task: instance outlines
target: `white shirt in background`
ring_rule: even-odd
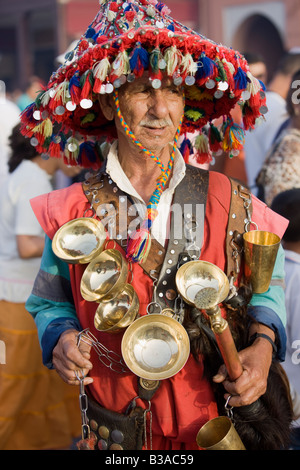
[[[4,300],[17,303],[26,301],[32,289],[34,281],[39,269],[41,258],[20,259],[17,248],[16,235],[22,235],[45,236],[34,214],[29,201],[34,197],[52,191],[51,178],[47,173],[36,164],[28,160],[23,160],[13,173],[8,176],[0,189],[0,300]]]

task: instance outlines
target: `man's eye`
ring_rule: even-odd
[[[180,88],[176,87],[170,87],[169,90],[171,93],[180,95],[182,92]]]
[[[136,93],[148,93],[149,91],[149,87],[142,87],[138,89],[137,88]]]

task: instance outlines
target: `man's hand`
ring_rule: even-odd
[[[253,345],[239,352],[240,359],[243,369],[242,375],[236,381],[230,381],[229,376],[228,378],[226,367],[222,365],[213,379],[215,383],[223,383],[224,388],[228,393],[224,395],[225,400],[231,395],[229,406],[243,406],[248,405],[256,401],[259,397],[265,393],[267,386],[267,380],[272,359],[272,347],[269,342],[262,338],[258,338],[254,341]]]
[[[92,368],[92,364],[90,361],[90,352],[91,346],[81,341],[78,348],[77,343],[77,337],[79,332],[73,328],[62,333],[56,346],[53,351],[53,364],[60,377],[67,383],[71,385],[78,385],[79,382],[76,375],[76,372],[80,378],[87,375]],[[85,385],[92,383],[93,379],[87,376],[84,380]]]

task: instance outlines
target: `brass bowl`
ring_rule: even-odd
[[[186,263],[179,268],[176,274],[176,284],[178,291],[187,304],[195,306],[196,296],[202,292],[208,294],[203,297],[203,304],[200,308],[208,309],[220,303],[228,296],[229,290],[229,282],[227,277],[223,271],[215,265],[206,261],[198,260],[194,260]],[[207,300],[204,302],[205,296]]]
[[[69,221],[59,228],[59,229],[54,236],[52,243],[52,249],[56,256],[70,264],[85,264],[89,262],[102,251],[106,238],[106,234],[104,226],[99,220],[88,217],[84,217]]]
[[[129,284],[125,284],[115,296],[110,295],[103,298],[96,311],[94,319],[94,324],[97,330],[105,332],[109,332],[113,333],[118,332],[130,325],[134,321],[138,314],[139,310],[139,302],[138,297],[133,287]]]
[[[159,380],[166,379],[173,376],[183,368],[190,354],[190,344],[188,334],[182,325],[174,319],[165,315],[157,314],[148,314],[137,319],[128,327],[123,336],[121,348],[123,358],[127,366],[133,373],[142,378],[149,380]]]
[[[101,253],[98,257],[89,263],[82,276],[80,288],[82,297],[88,301],[96,301],[100,302],[102,298],[108,295],[112,296],[116,295],[122,285],[125,284],[128,273],[128,266],[126,261],[118,250],[112,249],[107,249]]]

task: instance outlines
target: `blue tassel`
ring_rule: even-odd
[[[259,81],[260,83],[263,91],[266,91],[266,87],[264,83],[260,80]]]
[[[248,82],[248,78],[246,72],[240,67],[238,67],[238,69],[234,76],[235,86],[235,90],[245,90],[247,87]]]
[[[71,78],[69,82],[69,91],[73,102],[77,104],[79,103],[81,92],[80,80],[79,75],[80,74],[76,73]]]
[[[94,144],[90,142],[84,142],[80,144],[79,148],[78,165],[83,167],[86,168],[92,167],[97,161],[98,157]]]
[[[183,157],[185,162],[188,163],[189,157],[193,152],[193,147],[189,139],[185,137],[181,144],[180,149],[180,151]]]
[[[23,119],[25,115],[26,117],[27,118],[25,119],[34,121],[33,117],[33,113],[36,109],[36,105],[35,102],[33,102],[26,107],[21,114],[21,115]]]
[[[89,27],[86,33],[85,37],[88,38],[93,38],[96,33],[95,29],[90,27]]]
[[[215,62],[204,54],[202,54],[197,64],[198,66],[196,74],[196,79],[200,79],[207,78],[211,77],[214,73],[214,71],[217,66]]]
[[[130,63],[131,70],[135,72],[136,75],[140,76],[143,74],[144,70],[148,68],[149,64],[149,55],[147,51],[142,47],[140,43],[137,43],[137,47],[135,48],[131,57],[129,61]]]

